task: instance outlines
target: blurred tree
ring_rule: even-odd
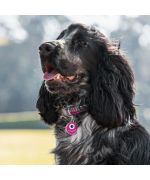
[[[127,16],[122,16],[122,20],[118,30],[116,31],[111,33],[111,36],[120,39],[121,43],[121,49],[123,49],[129,58],[130,64],[132,64],[133,69],[134,71],[136,83],[136,93],[135,104],[139,106],[137,106],[139,119],[145,123],[147,123],[147,122],[144,116],[144,109],[149,108],[150,108],[150,85],[149,87],[150,81],[150,70],[149,72],[150,63],[149,59],[150,55],[150,40],[148,43],[146,35],[142,42],[140,37],[144,36],[144,31],[145,27],[150,27],[150,16],[139,16],[135,18],[125,17]],[[150,128],[150,122],[148,122],[149,126]],[[143,41],[147,41],[147,44]]]
[[[35,110],[35,105],[38,93],[38,90],[41,84],[41,78],[42,74],[40,74],[41,70],[39,64],[38,47],[42,42],[45,34],[44,30],[45,22],[48,20],[55,20],[58,24],[62,24],[62,25],[70,21],[64,16],[19,16],[19,22],[25,31],[28,36],[21,42],[15,41],[10,35],[9,40],[9,44],[0,47],[0,81],[1,85],[0,92],[0,112],[13,112],[20,111]],[[8,29],[3,23],[3,26],[9,35],[10,30],[12,29]]]

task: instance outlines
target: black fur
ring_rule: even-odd
[[[39,97],[37,103],[37,107],[43,120],[50,125],[55,124],[55,127],[57,146],[55,150],[56,158],[58,164],[126,164],[150,164],[150,137],[146,130],[137,122],[135,109],[133,103],[134,92],[133,87],[134,79],[132,71],[125,56],[121,53],[120,48],[111,42],[101,33],[92,27],[88,27],[81,24],[72,24],[60,34],[56,41],[46,42],[48,43],[40,45],[40,52],[42,68],[44,73],[47,71],[50,72],[52,68],[56,70],[63,76],[62,80],[43,81],[39,94]],[[65,105],[75,105],[88,104],[88,111],[83,113],[76,117],[76,122],[78,125],[78,130],[76,134],[71,136],[65,132],[65,127],[69,120],[63,117],[62,110]],[[75,80],[71,81],[66,78],[70,76],[77,77]]]
[[[52,98],[55,98],[51,96],[51,95],[46,89],[44,82],[43,83],[40,89],[39,93],[39,97],[36,106],[37,104],[38,110],[39,108],[39,113],[44,121],[48,124],[52,125],[54,122],[55,124],[58,118],[58,115],[53,105],[54,99]]]

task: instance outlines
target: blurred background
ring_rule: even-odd
[[[42,80],[42,73],[40,65],[40,60],[38,54],[38,47],[42,42],[51,40],[56,38],[62,30],[72,23],[79,22],[89,25],[94,25],[103,33],[114,41],[119,40],[121,44],[121,48],[127,55],[135,75],[135,90],[136,94],[134,102],[137,110],[137,116],[140,122],[150,131],[150,59],[150,16],[51,16],[0,16],[0,164],[54,164],[54,155],[49,153],[55,145],[54,131],[51,129],[41,121],[35,106]]]

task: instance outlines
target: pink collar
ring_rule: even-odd
[[[71,106],[68,106],[62,109],[63,115],[66,116],[76,116],[83,112],[86,112],[87,110],[87,105],[77,106],[69,105]]]

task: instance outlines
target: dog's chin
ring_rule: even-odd
[[[50,80],[46,81],[45,79],[45,85],[48,91],[52,94],[54,94],[62,96],[71,94],[75,92],[78,92],[79,90],[78,86],[78,82],[77,80],[73,82],[62,81],[58,80],[54,80],[48,81]]]

